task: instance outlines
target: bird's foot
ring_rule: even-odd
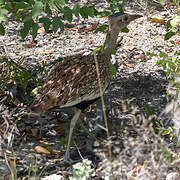
[[[75,160],[71,159],[69,151],[68,153],[67,151],[64,157],[63,163],[71,165],[72,164],[74,164],[82,161],[82,159],[79,159]]]
[[[76,159],[76,160],[71,159],[70,154],[71,153],[66,153],[64,157],[63,163],[67,165],[72,165],[79,162],[83,161],[83,159],[92,159],[92,155],[88,155],[82,158],[82,155],[80,159]]]

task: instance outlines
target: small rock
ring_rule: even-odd
[[[44,178],[40,178],[43,180],[62,180],[63,178],[63,176],[54,174],[53,175],[47,176]]]
[[[180,178],[180,174],[176,172],[172,172],[170,173],[166,176],[166,180],[179,180]]]

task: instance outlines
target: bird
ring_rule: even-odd
[[[71,120],[69,133],[68,142],[66,150],[64,157],[64,162],[72,163],[73,161],[70,156],[70,144],[73,131],[74,127],[82,112],[91,104],[96,101],[100,98],[100,92],[98,84],[98,79],[96,69],[95,59],[93,54],[89,54],[87,55],[81,55],[69,57],[60,57],[56,62],[52,68],[43,85],[41,89],[30,106],[30,111],[36,113],[43,113],[50,109],[57,106],[61,109],[62,108],[73,107],[75,111],[73,118]],[[108,37],[104,50],[96,55],[99,68],[100,75],[100,79],[102,86],[103,93],[107,88],[110,83],[111,75],[109,64],[111,57],[112,52],[116,47],[116,42],[120,31],[125,27],[131,22],[136,19],[142,17],[142,15],[133,14],[129,14],[122,12],[118,12],[114,14],[109,16]]]

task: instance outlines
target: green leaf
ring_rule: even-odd
[[[44,3],[50,3],[50,0],[43,0]]]
[[[145,104],[145,107],[146,113],[148,117],[154,115],[155,114],[154,110],[149,104]]]
[[[52,12],[50,7],[49,4],[46,4],[45,8],[45,12],[46,12],[50,15],[52,15]]]
[[[58,18],[54,18],[52,22],[53,29],[54,33],[55,31],[56,33],[59,28],[64,26],[63,22]]]
[[[175,45],[175,42],[174,41],[170,41],[171,44]],[[174,47],[173,45],[172,47]]]
[[[32,27],[32,33],[33,41],[37,36],[37,32],[39,28],[39,25],[36,23],[34,23]]]
[[[112,13],[110,11],[106,11],[98,12],[96,9],[94,13],[95,13],[95,16],[99,17],[99,18],[107,16],[108,16]]]
[[[162,149],[162,154],[164,157],[165,158],[167,159],[165,160],[169,160],[173,158],[173,154],[169,151],[167,150],[169,149]]]
[[[162,135],[168,135],[172,133],[173,133],[173,128],[172,127],[168,127],[168,129],[167,129],[164,131],[163,131]]]
[[[63,9],[60,3],[59,4],[59,0],[53,0],[55,1],[50,1],[51,6],[57,11],[61,13],[63,13]]]
[[[115,76],[116,76],[117,73],[116,68],[113,63],[112,65],[112,62],[109,62],[111,74]]]
[[[168,0],[159,0],[160,3],[163,4]]]
[[[87,11],[86,7],[87,8],[85,5],[84,7],[80,8],[80,14],[84,19],[88,18]]]
[[[61,13],[65,13],[64,12],[63,6],[64,6],[68,3],[67,0],[53,0],[55,1],[50,1],[49,4],[57,11]]]
[[[68,7],[64,7],[64,15],[66,19],[70,22],[72,21],[72,10]]]
[[[164,40],[168,40],[169,39],[173,36],[175,35],[175,33],[171,31],[167,33],[166,32],[164,39]]]
[[[123,4],[118,4],[118,6],[119,12],[123,12]]]
[[[171,23],[171,19],[167,21],[166,24],[166,30],[167,32],[171,30],[172,28]]]
[[[7,9],[0,9],[0,24],[2,21],[7,22],[8,21],[7,17],[8,11]]]
[[[117,51],[114,49],[112,51],[113,56],[114,55],[115,55]]]
[[[75,4],[72,10],[73,14],[75,14],[76,17],[79,17],[80,9],[80,8],[79,4]]]
[[[149,52],[146,53],[148,57],[149,55],[151,59],[153,56],[157,56],[157,54]]]
[[[94,7],[90,6],[88,7],[87,8],[87,12],[88,16],[93,17],[94,17],[95,12]]]
[[[30,30],[30,29],[33,25],[34,24],[33,20],[31,20],[24,23],[24,28],[20,30],[21,37],[24,39],[28,34]]]
[[[104,46],[98,46],[97,48],[93,50],[92,54],[96,54],[102,52],[104,50]]]
[[[166,53],[161,51],[159,55],[160,57],[164,58],[168,58],[168,54],[166,54]]]
[[[28,21],[32,21],[32,16],[30,15],[25,15],[27,16],[23,16],[23,21],[24,23]]]
[[[160,65],[164,68],[166,68],[167,61],[165,60],[159,60],[157,63],[157,65]]]
[[[32,6],[34,5],[35,1],[37,1],[37,0],[24,0],[26,3],[29,3]],[[22,0],[19,0],[19,1],[22,1]],[[18,1],[18,0],[17,0]]]
[[[48,32],[51,24],[51,22],[49,18],[40,18],[39,21],[39,23],[43,23],[44,29],[45,27],[45,32]]]
[[[108,29],[108,25],[104,24],[100,26],[95,30],[95,33],[100,32],[104,32]]]
[[[4,4],[4,0],[0,0],[0,5]]]
[[[125,27],[121,29],[121,32],[128,33],[129,31],[130,30],[126,27]]]
[[[24,28],[20,30],[20,33],[23,40],[28,34],[30,30],[30,27],[26,27],[26,29],[24,26]]]
[[[30,7],[31,6],[27,3],[23,2],[16,2],[15,7],[14,6],[15,10],[18,10],[23,9],[24,10]]]
[[[56,3],[61,6],[65,6],[67,3],[67,1],[63,0],[55,0]]]
[[[42,86],[39,86],[35,88],[31,91],[30,96],[36,96],[40,90]]]
[[[167,77],[170,77],[172,73],[172,71],[170,69],[167,69]],[[168,66],[166,67],[168,68]]]
[[[5,31],[4,27],[0,22],[0,35],[5,35]]]
[[[32,16],[35,18],[40,15],[41,11],[42,11],[44,6],[42,2],[40,1],[36,1],[34,7],[32,11]]]
[[[179,24],[180,20],[180,16],[177,16],[171,20],[170,23],[172,27],[175,27]]]

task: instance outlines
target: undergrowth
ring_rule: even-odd
[[[5,34],[4,24],[3,23],[7,21],[8,10],[15,13],[15,20],[19,21],[22,19],[24,23],[24,27],[21,31],[21,35],[24,39],[30,31],[34,39],[37,35],[38,23],[44,23],[45,31],[48,32],[51,25],[55,33],[59,28],[63,26],[63,22],[54,17],[51,21],[48,17],[38,19],[39,15],[45,7],[46,12],[51,15],[51,7],[55,8],[57,12],[61,12],[70,23],[72,20],[72,14],[77,16],[81,15],[83,18],[108,15],[117,9],[121,11],[122,9],[122,1],[107,1],[110,6],[110,11],[98,12],[91,6],[85,7],[87,6],[81,7],[77,4],[71,10],[68,6],[68,1],[64,0],[65,1],[54,1],[54,4],[51,3],[38,1],[30,1],[30,3],[25,3],[28,1],[23,1],[21,5],[18,1],[0,1],[0,33]],[[180,17],[178,14],[167,22],[167,32],[164,38],[165,40],[170,42],[170,47],[173,51],[170,53],[164,52],[160,52],[156,54],[147,51],[147,55],[151,57],[156,56],[159,58],[158,65],[162,67],[167,73],[167,78],[169,81],[169,85],[167,89],[168,99],[170,100],[174,98],[180,99],[180,51],[174,51],[174,49],[179,49],[180,44],[170,39],[175,35],[180,33],[179,27]],[[35,73],[28,70],[23,66],[21,61],[15,62],[7,57],[2,57],[0,60],[0,95],[2,95],[5,91],[9,89],[9,85],[13,84],[17,84],[26,90],[30,83],[31,91],[28,95],[36,95],[43,82],[38,76],[38,74],[46,74],[46,65],[38,69]],[[134,169],[133,173],[142,173],[141,169],[148,170],[150,162],[155,172],[155,167],[162,168],[158,165],[162,163],[162,159],[167,161],[172,166],[178,162],[179,158],[179,154],[172,151],[164,146],[163,142],[161,147],[162,138],[161,140],[153,131],[155,130],[150,128],[145,132],[148,134],[143,134],[139,129],[138,132],[144,139],[139,138],[139,145],[135,148],[133,146],[128,149],[127,153],[136,149],[136,155],[140,156],[140,153],[136,148],[144,149],[140,146],[145,146],[144,152],[148,146],[152,146],[153,148],[149,158],[146,164],[138,164],[136,169]],[[73,166],[74,170],[73,176],[69,178],[74,180],[86,178],[94,175],[94,171],[91,167],[89,161],[84,161]],[[171,141],[176,136],[174,132],[174,127],[168,127],[166,130],[160,123],[158,126],[158,133],[163,136],[167,136],[168,135]],[[17,179],[16,164],[16,160],[15,159],[9,167],[11,171],[12,179]],[[38,178],[36,166],[33,167],[29,166],[29,172],[33,172],[35,179]],[[156,120],[153,116],[153,112],[147,111],[147,117],[151,122]],[[23,16],[21,15],[28,9],[32,8],[32,12]],[[147,129],[146,124],[153,125],[146,120],[145,121],[144,129]],[[179,1],[173,0],[179,10]],[[11,6],[14,2],[16,8],[13,11]],[[102,26],[99,30],[105,30],[107,26]],[[163,4],[166,0],[160,0]],[[142,141],[146,141],[144,145],[142,145]],[[7,164],[9,165],[8,159],[6,156]]]

